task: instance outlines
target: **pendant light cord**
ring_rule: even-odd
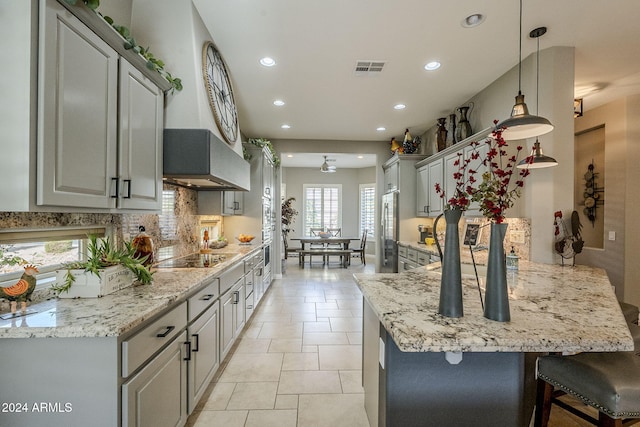
[[[540,47],[539,49],[540,36],[536,37],[537,42],[537,46],[536,67],[536,115],[540,114],[539,113],[538,111],[539,103],[539,59]]]
[[[518,94],[521,95],[521,85],[522,63],[522,18],[523,0],[520,0],[519,24],[519,89]]]

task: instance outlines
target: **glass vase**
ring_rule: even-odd
[[[446,223],[445,245],[444,250],[441,269],[441,281],[439,307],[438,313],[444,316],[451,317],[463,317],[463,311],[461,273],[459,235],[458,228],[462,212],[459,208],[449,209],[444,211],[444,215]]]
[[[491,223],[488,260],[487,265],[486,287],[484,309],[484,317],[493,320],[501,322],[506,322],[510,321],[510,313],[508,295],[508,289],[506,273],[506,262],[504,246],[504,240],[508,224],[504,223]]]

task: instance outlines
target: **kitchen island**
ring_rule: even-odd
[[[412,425],[429,426],[455,425],[492,426],[528,426],[534,405],[535,359],[538,354],[547,352],[616,351],[633,351],[633,341],[606,274],[603,270],[583,266],[565,267],[527,262],[521,262],[519,271],[508,275],[510,299],[511,321],[503,323],[484,318],[475,277],[463,277],[464,318],[449,318],[438,315],[440,275],[433,265],[398,274],[354,275],[355,279],[364,296],[363,363],[363,379],[365,390],[365,407],[372,426]]]

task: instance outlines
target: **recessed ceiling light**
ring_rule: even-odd
[[[461,23],[461,25],[466,28],[472,28],[477,26],[484,22],[485,18],[486,17],[482,14],[478,13],[467,16]]]
[[[273,103],[276,106],[281,106],[285,105],[285,102],[281,100],[277,99],[278,100],[274,100]]]
[[[291,126],[287,124],[285,124],[281,125],[281,128],[284,129],[290,129],[291,127]]]
[[[357,157],[358,159],[362,159],[365,157],[362,155],[358,155]]]
[[[275,65],[276,63],[276,61],[272,58],[269,57],[265,57],[259,60],[260,64],[267,67],[271,67]]]
[[[375,130],[380,131],[384,131],[387,129],[384,127],[379,127]]]
[[[397,110],[401,110],[406,108],[406,105],[404,104],[398,103],[400,104],[396,104],[393,108]]]
[[[293,154],[287,154],[288,159],[289,158],[293,158],[294,157]]]
[[[441,64],[440,62],[436,61],[431,61],[424,66],[424,69],[428,71],[432,71],[437,69],[440,68]]]

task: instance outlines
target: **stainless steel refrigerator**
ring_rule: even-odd
[[[398,273],[398,245],[399,229],[398,206],[398,201],[399,191],[394,191],[384,194],[382,197],[381,222],[381,231],[380,235],[382,240],[382,250],[380,266],[380,272],[387,273]]]

